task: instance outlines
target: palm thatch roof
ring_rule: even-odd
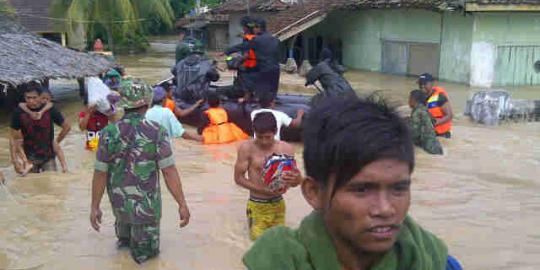
[[[63,47],[58,44],[30,33],[8,16],[1,15],[0,20],[0,82],[10,84],[15,86],[36,80],[63,78],[78,78],[97,75],[114,66],[114,64],[102,56],[79,52],[74,50]]]

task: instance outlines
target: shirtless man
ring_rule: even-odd
[[[263,183],[263,169],[268,158],[274,154],[294,157],[294,148],[290,145],[284,142],[275,140],[277,129],[276,119],[271,112],[263,112],[256,115],[253,121],[253,129],[257,137],[243,143],[239,149],[234,174],[236,184],[250,191],[250,197],[247,206],[247,214],[250,233],[250,238],[254,240],[271,227],[285,224],[285,204],[282,196],[289,187],[297,187],[302,181],[302,175],[298,169],[284,172],[281,179],[286,183],[286,189],[279,191],[272,191]]]

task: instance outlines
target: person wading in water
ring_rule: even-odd
[[[32,115],[20,108],[16,108],[12,116],[11,123],[11,130],[12,141],[18,141],[22,138],[23,148],[27,158],[33,165],[31,172],[36,173],[47,171],[57,171],[55,159],[55,144],[59,145],[71,129],[70,125],[64,119],[63,115],[53,106],[48,110],[42,112],[42,108],[48,103],[43,102],[41,95],[43,91],[39,85],[31,84],[26,87],[24,95],[27,108],[33,112],[40,112],[40,118],[36,120]],[[56,139],[54,137],[54,125],[61,126],[61,131]],[[12,153],[12,158],[16,154]]]
[[[455,259],[449,256],[447,247],[443,241],[417,224],[408,214],[411,198],[411,175],[415,166],[414,150],[408,127],[399,115],[385,105],[360,99],[355,96],[327,98],[309,113],[304,123],[304,160],[306,176],[301,186],[304,197],[314,211],[303,219],[298,229],[294,230],[281,226],[266,231],[242,258],[247,269],[266,270],[276,269],[285,270],[345,269],[380,270],[457,270],[461,268]]]
[[[427,73],[423,73],[425,74],[420,75],[418,82],[420,89],[425,91],[428,97],[427,98],[426,103],[428,111],[435,120],[435,131],[437,135],[442,137],[449,138],[451,137],[452,121],[453,117],[453,113],[452,108],[450,104],[447,92],[442,87],[438,86],[434,86],[434,79],[432,75]]]
[[[161,197],[159,174],[160,169],[168,188],[178,205],[180,218],[179,227],[185,227],[189,223],[190,213],[185,199],[167,131],[157,123],[145,119],[145,113],[152,100],[152,91],[150,87],[144,84],[136,83],[129,79],[122,81],[120,106],[124,108],[125,114],[122,119],[102,129],[96,157],[95,167],[92,185],[92,197],[90,218],[91,226],[99,232],[102,219],[102,212],[100,208],[101,199],[106,188],[115,218],[115,227],[118,240],[118,247],[129,247],[132,258],[139,264],[158,255],[160,239]]]

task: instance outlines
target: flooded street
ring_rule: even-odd
[[[69,174],[52,173],[16,177],[9,166],[8,131],[8,119],[4,114],[0,118],[0,166],[8,177],[7,186],[0,186],[0,269],[202,269],[206,270],[243,269],[240,258],[250,245],[245,214],[248,192],[233,183],[233,167],[236,156],[236,145],[216,146],[203,146],[190,141],[176,140],[175,145],[176,164],[180,172],[192,217],[190,225],[182,230],[178,229],[178,208],[170,195],[163,186],[163,217],[161,221],[161,252],[159,257],[139,267],[131,258],[127,250],[116,250],[112,214],[106,195],[101,202],[104,215],[102,231],[96,234],[89,225],[90,192],[94,154],[84,150],[83,134],[78,129],[77,116],[82,107],[77,90],[54,89],[59,108],[73,125],[72,131],[62,144],[70,170]],[[445,240],[451,253],[460,259],[465,269],[479,270],[488,269],[537,269],[540,264],[540,232],[536,227],[540,222],[540,123],[506,123],[497,127],[488,127],[472,124],[463,114],[466,99],[474,90],[462,85],[441,83],[449,93],[456,117],[453,138],[442,142],[445,152],[445,156],[429,156],[417,148],[417,165],[413,177],[413,200],[410,214],[422,225]],[[151,83],[167,77],[173,61],[174,39],[164,38],[154,41],[152,52],[143,55],[119,56],[119,62],[127,67],[127,72]],[[394,101],[404,104],[409,92],[415,88],[415,79],[367,72],[351,71],[346,76],[362,94],[378,89]],[[287,224],[295,227],[310,210],[299,189],[293,189],[285,195],[287,207]],[[283,90],[315,94],[315,89],[304,89],[302,79],[285,74],[282,80]],[[540,89],[535,88],[510,89],[514,98],[540,99]],[[301,160],[302,145],[296,145],[297,159]],[[230,73],[222,77],[226,81],[232,78]]]

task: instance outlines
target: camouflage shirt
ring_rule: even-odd
[[[427,109],[424,105],[418,105],[412,110],[410,122],[411,126],[412,137],[414,144],[423,148],[427,152],[431,154],[442,154],[443,152],[442,147],[440,143],[437,139],[433,124],[432,119]]]
[[[104,128],[101,133],[95,169],[107,173],[107,191],[115,217],[121,222],[135,224],[143,224],[154,223],[161,218],[161,198],[159,180],[159,169],[165,168],[174,165],[174,160],[167,132],[156,123],[145,119],[143,115],[136,113],[128,113],[119,121]]]

